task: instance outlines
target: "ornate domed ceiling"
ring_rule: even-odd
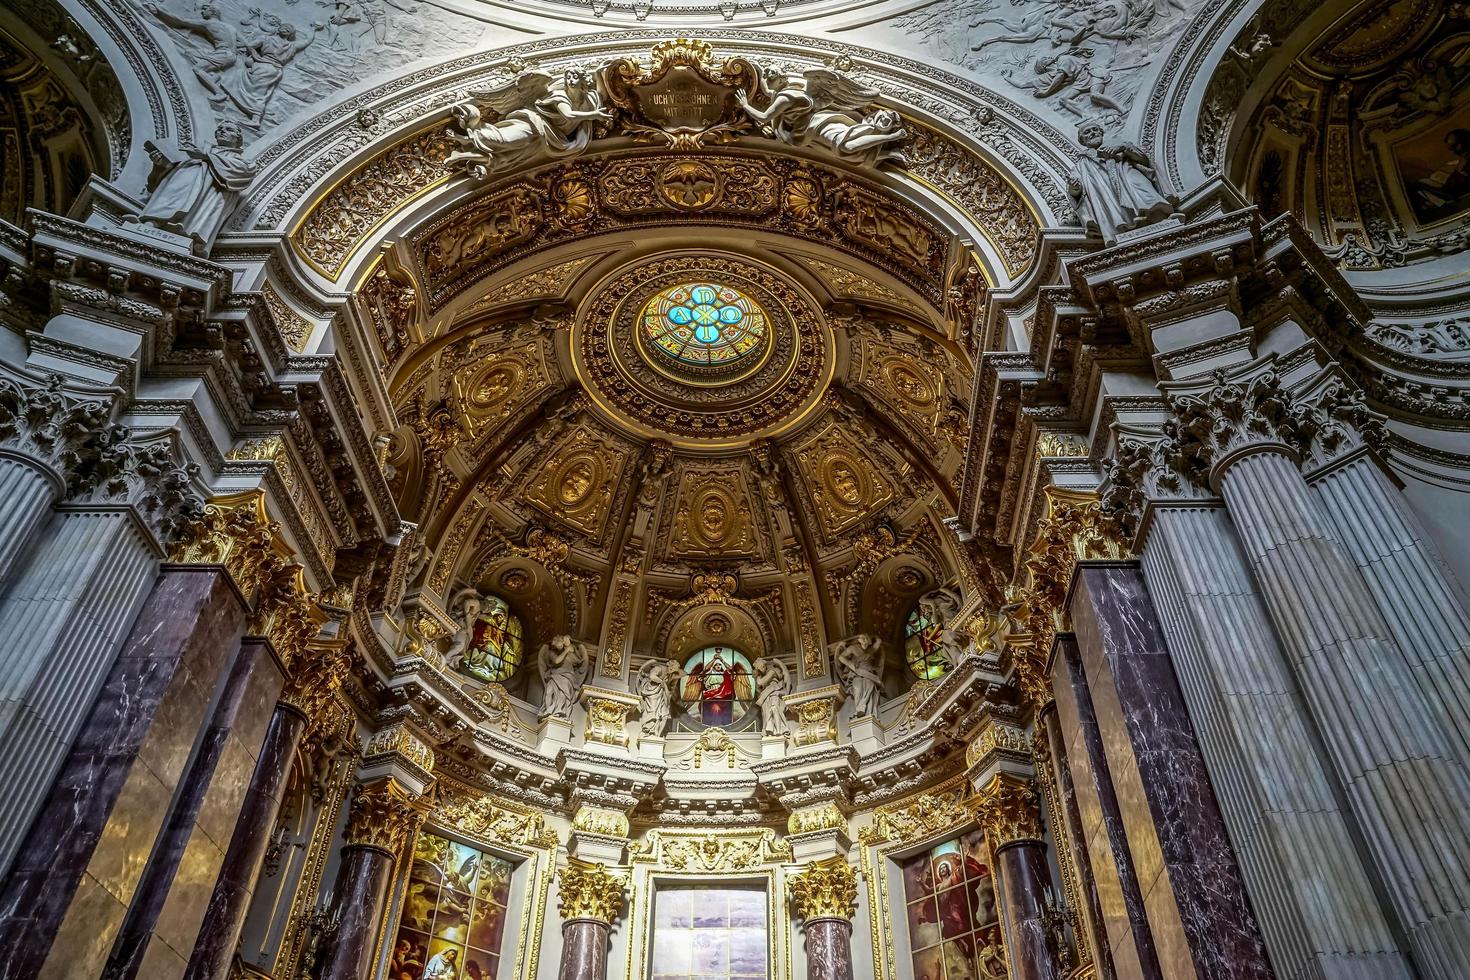
[[[890,639],[893,686],[912,682],[903,666],[902,627],[920,594],[971,572],[941,521],[954,513],[966,425],[962,404],[974,380],[969,358],[923,286],[877,264],[795,235],[746,231],[667,207],[662,228],[603,235],[482,269],[475,286],[441,297],[441,315],[384,344],[397,364],[390,387],[401,426],[388,451],[400,508],[426,546],[413,584],[442,601],[448,617],[464,589],[505,598],[531,646],[565,632],[606,649],[627,645],[634,669],[649,655],[685,660],[715,643],[751,659],[820,650],[832,639],[870,631]],[[407,262],[392,254],[373,276],[390,283]],[[368,307],[380,319],[392,294],[384,287]],[[627,159],[625,170],[647,170],[647,159]],[[627,177],[605,163],[608,184]]]

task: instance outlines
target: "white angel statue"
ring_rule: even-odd
[[[602,97],[595,74],[572,67],[560,79],[543,72],[529,72],[496,89],[472,94],[472,100],[454,106],[452,112],[464,134],[451,134],[461,147],[446,158],[448,163],[463,163],[471,176],[479,180],[531,157],[559,158],[577,155],[587,147],[598,124],[612,121],[613,114],[602,106]]]
[[[881,695],[883,668],[881,641],[871,634],[860,634],[830,645],[838,679],[854,704],[853,718],[877,715]]]
[[[639,670],[637,689],[640,699],[640,731],[643,736],[662,737],[671,718],[672,684],[680,675],[680,669],[675,661],[654,658],[647,663]]]
[[[971,644],[969,637],[958,629],[959,623],[960,597],[953,589],[941,587],[919,597],[919,608],[922,615],[932,623],[941,625],[938,640],[941,652],[948,662],[947,671],[964,656]]]
[[[483,599],[474,589],[466,589],[457,595],[454,604],[460,607],[460,628],[451,636],[449,646],[444,655],[445,664],[452,668],[458,667],[472,644],[476,625],[483,606]]]
[[[758,658],[753,665],[757,690],[757,706],[760,711],[764,736],[781,736],[787,734],[790,727],[785,716],[783,698],[793,690],[790,670],[784,662],[775,658]]]
[[[908,137],[898,113],[887,108],[864,112],[880,93],[832,69],[808,68],[798,79],[769,66],[763,73],[762,92],[769,100],[765,110],[756,109],[749,101],[748,93],[743,90],[735,94],[746,115],[772,137],[795,146],[818,144],[843,158],[864,165],[907,162],[897,145]]]
[[[580,689],[585,682],[593,660],[589,647],[568,635],[559,635],[543,645],[537,653],[537,670],[543,686],[542,704],[538,718],[543,720],[549,717],[569,720]]]

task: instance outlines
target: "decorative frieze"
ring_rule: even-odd
[[[630,859],[636,864],[653,864],[667,870],[709,873],[742,871],[790,860],[792,856],[790,845],[777,837],[771,829],[766,828],[756,831],[684,832],[653,829],[643,843],[633,845]]]
[[[612,837],[628,838],[630,830],[630,823],[627,815],[619,810],[607,807],[584,804],[577,809],[572,822],[573,829],[581,832]]]
[[[801,872],[788,879],[787,884],[798,916],[805,922],[828,918],[851,919],[856,912],[857,876],[852,866],[845,859],[837,858],[810,864]]]
[[[795,810],[788,816],[788,832],[792,835],[833,830],[838,830],[846,834],[848,827],[847,817],[835,802],[828,801],[820,804]]]
[[[612,873],[603,865],[573,861],[559,872],[559,908],[563,920],[590,918],[611,924],[621,912],[628,881],[625,876]]]
[[[859,840],[865,844],[889,842],[901,845],[927,840],[962,827],[973,818],[973,809],[969,801],[969,785],[966,777],[960,776],[928,791],[878,809],[874,815],[874,823],[862,832]]]

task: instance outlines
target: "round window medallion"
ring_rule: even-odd
[[[619,424],[649,436],[706,448],[723,448],[788,429],[810,416],[829,383],[835,364],[832,337],[813,300],[792,281],[769,267],[728,255],[694,254],[644,261],[613,274],[580,307],[572,338],[573,363],[595,405]]]

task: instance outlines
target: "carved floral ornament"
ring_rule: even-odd
[[[1043,841],[1044,837],[1040,820],[1039,798],[1031,781],[1003,773],[994,777],[976,796],[976,812],[990,847],[996,848],[1022,841]]]
[[[702,833],[653,829],[643,842],[633,844],[629,852],[634,864],[650,864],[666,870],[708,873],[745,871],[790,860],[792,856],[790,845],[767,827],[758,831],[714,831]]]
[[[376,848],[396,856],[407,837],[417,826],[425,811],[424,801],[410,793],[392,779],[385,779],[366,785],[360,785],[355,789],[344,839],[349,846]]]

